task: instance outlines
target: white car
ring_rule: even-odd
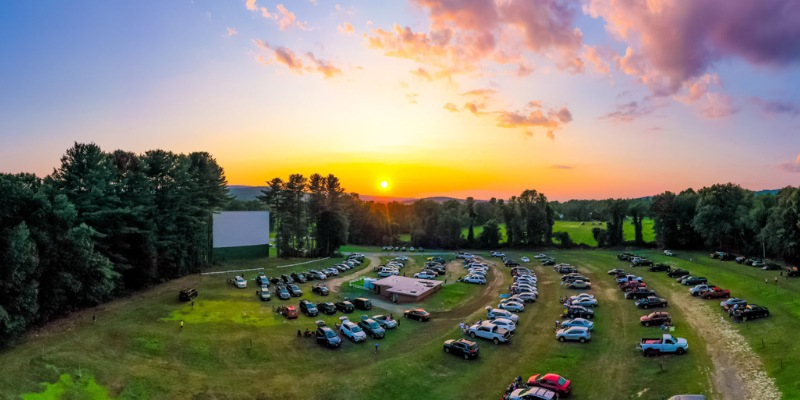
[[[340,331],[343,335],[349,339],[354,342],[361,342],[366,341],[367,337],[366,333],[356,324],[352,322],[346,317],[339,317],[342,322],[340,327]]]
[[[492,252],[491,253],[491,257],[505,257],[505,254],[501,252],[498,252],[494,251]]]
[[[524,256],[522,258],[521,256],[521,261],[524,262],[530,262],[530,259],[528,257]]]
[[[506,329],[511,332],[514,332],[516,327],[515,323],[509,319],[503,318],[496,318],[496,319],[490,322],[488,321],[484,321],[484,323],[492,323],[498,326]]]
[[[236,276],[233,280],[234,285],[238,288],[246,288],[247,286],[247,281],[243,278],[240,276]]]
[[[428,271],[423,271],[418,273],[414,274],[414,278],[423,279],[435,279],[436,275]]]
[[[564,329],[575,326],[587,328],[588,330],[593,331],[594,323],[583,318],[576,318],[572,319],[568,319],[560,323],[560,328]]]
[[[474,275],[481,276],[485,278],[486,274],[484,271],[468,271],[468,275]]]
[[[512,290],[513,290],[520,293],[522,292],[529,291],[536,291],[536,287],[532,285],[524,284],[515,284],[513,285],[512,286]]]
[[[522,303],[514,301],[508,301],[510,302],[505,302],[498,305],[499,308],[509,311],[516,312],[520,312],[524,311],[524,306]]]
[[[477,275],[467,275],[467,276],[463,278],[463,282],[469,283],[482,284],[486,284],[486,280],[484,277]]]
[[[535,254],[534,259],[543,259],[548,257],[545,254],[541,253],[536,255]]]
[[[520,284],[524,283],[534,285],[538,282],[538,278],[528,277],[520,277],[515,280],[515,282]]]
[[[493,320],[497,318],[504,318],[512,320],[515,323],[517,323],[519,318],[518,315],[512,313],[506,310],[500,309],[494,309],[490,307],[487,307],[487,313],[489,320]]]
[[[669,256],[674,256],[674,253],[670,250],[664,250],[664,255]]]
[[[517,298],[525,302],[535,302],[538,296],[538,292],[527,291],[529,292],[522,292],[515,295]]]

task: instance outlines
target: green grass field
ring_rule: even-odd
[[[592,234],[592,228],[598,228],[605,229],[607,224],[599,222],[594,224],[590,221],[585,222],[571,221],[556,221],[552,231],[557,232],[567,232],[574,243],[583,244],[596,247],[597,243]],[[655,239],[655,234],[653,228],[654,221],[649,218],[643,219],[642,228],[643,238],[645,242],[653,242]],[[631,241],[635,240],[635,231],[632,222],[627,218],[623,225],[623,236],[625,241]]]
[[[551,329],[562,308],[555,299],[573,292],[559,286],[560,278],[550,267],[534,266],[540,279],[540,299],[521,313],[518,331],[510,344],[497,346],[480,340],[481,358],[470,363],[442,352],[442,341],[458,336],[458,322],[485,318],[484,306],[497,304],[497,296],[511,280],[503,266],[488,276],[495,285],[480,286],[452,282],[464,272],[455,264],[448,266],[447,286],[423,303],[435,316],[429,324],[403,320],[399,329],[389,332],[375,355],[372,338],[363,344],[344,343],[342,349],[328,350],[295,335],[298,329],[312,328],[314,319],[323,319],[332,326],[338,316],[285,320],[271,310],[275,304],[296,304],[298,300],[261,302],[255,298],[252,280],[248,289],[235,289],[223,276],[190,276],[60,320],[35,333],[17,347],[0,352],[0,399],[32,398],[129,399],[259,399],[282,398],[346,399],[406,399],[497,398],[514,376],[552,371],[574,380],[574,399],[657,399],[677,393],[700,392],[721,400],[720,392],[711,390],[712,352],[688,315],[672,303],[680,299],[703,308],[711,319],[719,319],[718,302],[691,298],[684,288],[663,274],[635,268],[660,295],[670,300],[677,336],[688,338],[691,349],[687,355],[644,358],[633,348],[640,337],[660,334],[657,328],[642,328],[637,318],[645,313],[623,297],[605,271],[627,265],[615,259],[616,253],[601,250],[548,252],[560,262],[569,262],[593,280],[593,292],[600,301],[593,340],[586,344],[555,342]],[[668,261],[733,291],[734,295],[771,308],[772,317],[733,326],[748,342],[786,398],[800,398],[800,386],[793,371],[800,365],[800,350],[793,334],[800,328],[799,279],[771,283],[776,273],[712,259],[701,253],[679,253],[671,259],[655,251],[639,251],[657,261]],[[330,265],[331,259],[284,269],[277,267],[304,260],[264,259],[230,261],[215,269],[265,268],[269,275]],[[176,301],[179,287],[195,286],[200,293],[193,306]],[[426,255],[414,254],[403,272],[412,274],[423,266]],[[370,314],[399,312],[403,306],[377,305]],[[346,295],[365,295],[345,285],[342,292],[324,298],[331,301]],[[305,299],[320,300],[304,283]],[[533,256],[525,252],[513,252],[512,257]],[[372,266],[361,265],[373,277]]]

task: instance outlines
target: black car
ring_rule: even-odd
[[[761,318],[769,316],[769,310],[765,307],[753,304],[749,304],[743,308],[738,308],[734,311],[733,318],[739,319],[745,321],[752,319]]]
[[[594,311],[582,306],[570,306],[564,310],[564,314],[572,318],[581,318],[592,319],[594,315]]]
[[[681,283],[686,286],[696,285],[700,284],[707,283],[707,278],[703,277],[697,277],[691,276],[687,278],[682,280],[681,279]]]
[[[635,255],[631,253],[622,253],[617,256],[618,260],[623,261],[630,261]]]
[[[262,286],[267,285],[271,282],[269,282],[269,277],[268,277],[262,273],[256,277],[256,282],[257,284]]]
[[[452,340],[448,340],[444,342],[444,351],[453,354],[457,355],[462,356],[466,359],[473,359],[479,357],[479,348],[476,342],[471,341],[461,338],[463,339]]]
[[[517,262],[517,261],[509,259],[504,262],[505,266],[510,267],[516,267],[521,265]]]
[[[649,297],[642,298],[636,301],[635,304],[637,307],[647,309],[653,307],[667,307],[668,303],[666,299],[661,298],[654,296],[647,296]]]
[[[315,333],[316,343],[324,345],[327,347],[334,348],[341,346],[342,340],[331,328],[324,326],[317,328]]]
[[[284,274],[280,277],[283,282],[289,284],[294,283],[294,281],[291,276]]]
[[[555,259],[549,258],[541,261],[541,264],[545,266],[548,266],[555,265],[556,262]]]
[[[429,321],[431,317],[431,314],[425,310],[420,308],[414,308],[416,309],[404,310],[404,318],[416,319],[419,321]]]
[[[269,282],[273,284],[282,284],[283,282],[280,277],[272,277],[274,278],[269,278]]]
[[[300,301],[299,306],[300,311],[304,314],[309,317],[317,316],[319,311],[318,310],[315,304],[305,299]]]
[[[362,317],[362,320],[358,322],[358,326],[368,335],[376,339],[383,338],[386,332],[384,328],[376,321],[372,319]]]
[[[635,258],[631,260],[631,265],[632,267],[643,266],[652,266],[653,264],[654,263],[650,260],[645,258]]]
[[[675,269],[672,269],[668,271],[667,272],[667,276],[675,278],[690,275],[690,272],[687,270],[679,268]]]
[[[765,266],[762,267],[762,270],[781,270],[784,268],[779,265],[774,263],[766,263]]]
[[[317,306],[318,310],[324,314],[328,315],[332,315],[336,314],[337,309],[335,305],[333,303],[329,302],[318,303]]]
[[[300,283],[304,283],[307,282],[307,278],[305,277],[303,273],[299,273],[295,272],[290,275],[292,279],[296,282]]]
[[[628,273],[625,270],[617,268],[613,269],[608,271],[608,275],[616,275],[620,274],[620,273],[624,275]]]
[[[180,291],[179,296],[179,300],[182,301],[190,301],[194,298],[198,296],[198,293],[196,289],[190,288],[188,289],[184,289]]]
[[[294,297],[298,297],[302,296],[303,293],[301,289],[295,284],[289,284],[288,286],[288,290],[291,296]]]
[[[372,308],[372,304],[369,298],[356,298],[354,299],[353,300],[353,305],[357,308],[361,310],[369,310]]]
[[[279,299],[283,300],[287,300],[290,299],[291,295],[285,285],[279,285],[277,286],[276,287],[275,292]]]
[[[329,289],[324,285],[314,285],[312,288],[312,292],[318,294],[322,296],[326,296],[329,295]]]
[[[349,301],[341,301],[335,303],[335,306],[337,310],[342,312],[345,313],[352,313],[355,309],[354,305]]]
[[[641,299],[653,296],[656,294],[653,290],[645,288],[640,287],[633,290],[624,294],[625,299]]]
[[[650,271],[657,272],[661,272],[663,271],[668,272],[671,270],[671,266],[667,264],[663,263],[657,263],[649,268]]]

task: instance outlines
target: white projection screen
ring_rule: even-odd
[[[223,212],[215,213],[213,217],[213,247],[218,248],[239,247],[269,244],[269,212],[265,211],[227,211]]]

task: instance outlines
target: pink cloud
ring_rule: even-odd
[[[235,36],[239,33],[238,32],[235,28],[228,27],[227,29],[226,27],[226,35],[224,36],[230,37]]]
[[[269,19],[276,21],[281,31],[288,29],[290,27],[294,26],[302,30],[308,30],[307,23],[298,21],[295,14],[287,9],[283,4],[277,4],[275,13],[270,13],[266,7],[261,7],[260,10],[263,17]],[[253,5],[255,5],[254,1]]]
[[[778,168],[786,172],[795,173],[800,173],[800,154],[795,158],[794,162],[785,162],[778,165]]]
[[[340,69],[326,61],[318,58],[312,52],[306,52],[305,56],[309,63],[307,64],[290,49],[285,47],[278,47],[272,46],[267,42],[259,40],[254,40],[255,45],[270,54],[271,58],[266,58],[262,56],[256,57],[259,62],[267,65],[275,63],[281,64],[285,66],[291,71],[301,75],[305,72],[313,73],[314,72],[322,74],[327,80],[343,73]]]
[[[256,0],[246,0],[246,8],[251,11],[253,11],[257,10],[258,6],[257,8]]]
[[[355,30],[353,26],[348,22],[345,22],[341,25],[337,25],[337,29],[340,33],[347,34],[351,34],[355,32]]]

